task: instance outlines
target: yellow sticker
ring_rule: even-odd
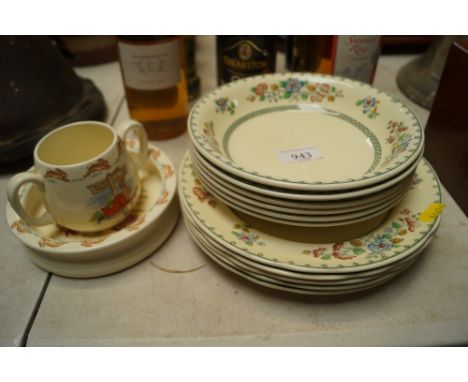
[[[438,217],[445,207],[445,204],[439,203],[433,203],[429,205],[429,206],[425,211],[420,214],[419,219],[420,221],[427,222],[431,222],[435,220]]]

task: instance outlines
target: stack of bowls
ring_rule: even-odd
[[[190,154],[186,160],[192,168],[199,200],[210,199],[214,203],[228,207],[242,221],[235,224],[247,224],[249,230],[258,228],[273,237],[311,244],[333,244],[354,240],[378,230],[394,212],[395,207],[406,200],[422,157],[424,144],[424,131],[414,113],[396,98],[366,84],[337,77],[295,73],[252,77],[227,84],[206,95],[194,107],[189,118]],[[181,197],[183,206],[186,202],[185,216],[193,236],[199,244],[208,240],[199,224],[187,198]],[[185,182],[191,182],[185,175]],[[207,251],[208,245],[202,246]]]

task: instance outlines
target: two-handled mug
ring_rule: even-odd
[[[145,130],[139,122],[131,120],[122,123],[114,129],[108,124],[92,121],[86,121],[68,124],[54,130],[42,138],[37,144],[34,151],[34,172],[26,172],[18,174],[11,178],[7,187],[8,200],[15,211],[28,225],[39,226],[55,223],[69,229],[82,232],[100,231],[115,225],[125,219],[137,203],[140,192],[140,184],[138,176],[138,170],[146,160],[148,153],[148,142]],[[34,183],[42,193],[43,201],[46,211],[40,216],[32,216],[24,209],[19,196],[20,187],[28,183]],[[135,132],[139,143],[139,150],[135,159],[130,156],[125,147],[126,136],[131,131]]]

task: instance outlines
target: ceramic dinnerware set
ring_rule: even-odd
[[[441,203],[440,185],[436,175],[428,163],[423,160],[424,132],[414,113],[396,98],[369,85],[337,77],[295,73],[252,77],[225,85],[206,95],[192,109],[188,126],[191,146],[180,169],[179,193],[185,222],[195,242],[214,260],[224,267],[258,284],[302,294],[339,294],[356,292],[385,282],[409,267],[429,242],[441,218],[421,219],[421,214],[435,203]]]
[[[129,267],[150,255],[169,237],[178,220],[179,204],[176,195],[176,172],[170,159],[165,153],[148,142],[142,125],[135,121],[125,121],[115,128],[101,122],[85,121],[64,126],[49,133],[37,144],[35,152],[35,166],[27,172],[15,175],[8,183],[7,221],[12,232],[27,248],[27,253],[35,264],[45,270],[61,276],[83,278],[107,275]],[[127,137],[129,131],[134,131],[139,139]]]

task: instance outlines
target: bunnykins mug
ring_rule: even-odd
[[[148,154],[148,142],[146,133],[142,125],[136,121],[129,120],[122,123],[114,129],[106,123],[87,121],[69,124],[56,129],[45,136],[39,141],[34,150],[34,172],[26,172],[18,174],[11,178],[7,187],[8,200],[15,211],[28,225],[39,226],[55,223],[69,229],[82,232],[90,232],[103,230],[123,221],[137,203],[140,192],[140,184],[137,171],[144,163]],[[43,201],[46,211],[40,216],[32,216],[24,208],[20,201],[19,190],[25,183],[34,183],[42,193]],[[125,148],[126,137],[131,130],[135,133],[139,142],[139,150],[135,158],[130,156]]]

